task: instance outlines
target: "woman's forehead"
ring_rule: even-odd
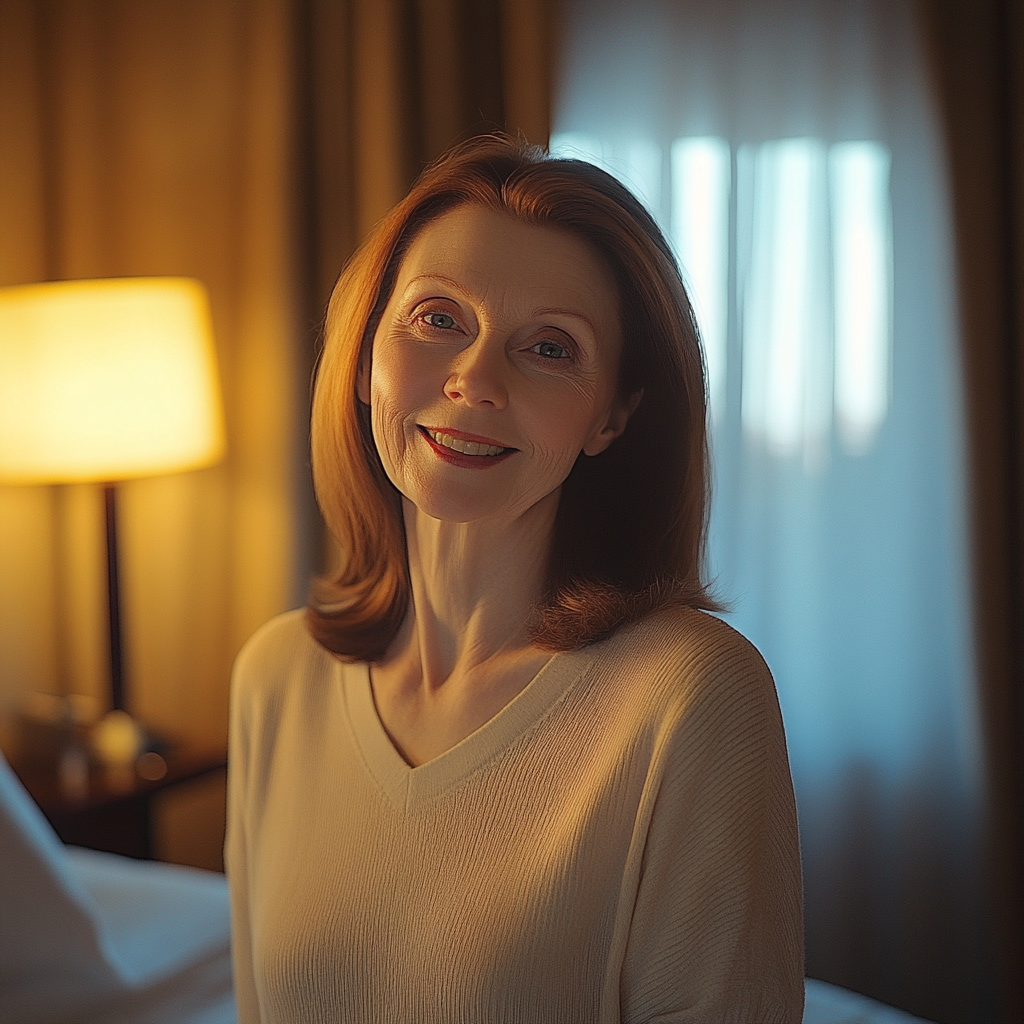
[[[616,281],[600,256],[588,242],[559,227],[530,223],[503,212],[476,204],[466,204],[449,211],[427,224],[416,236],[400,266],[396,292],[400,292],[422,281],[433,279],[453,285],[466,293],[467,297],[515,302],[528,307],[575,308],[601,321],[619,320]]]

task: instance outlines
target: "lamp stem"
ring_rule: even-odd
[[[115,710],[126,711],[121,625],[118,559],[116,485],[109,483],[104,485],[108,582],[111,688],[112,705]]]

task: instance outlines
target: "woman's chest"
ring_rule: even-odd
[[[620,923],[623,883],[646,779],[641,759],[593,744],[558,743],[541,728],[500,759],[410,810],[387,798],[354,744],[338,742],[304,753],[309,769],[304,785],[269,786],[259,829],[250,844],[254,968],[269,1019],[290,1020],[595,1020],[614,934]]]
[[[418,655],[371,667],[373,699],[380,723],[403,758],[411,765],[423,765],[439,757],[465,740],[497,716],[530,682],[551,658],[550,652],[524,648],[489,660],[484,664],[453,672],[439,687],[427,685]]]

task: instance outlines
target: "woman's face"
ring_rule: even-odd
[[[373,436],[389,479],[408,500],[434,519],[468,523],[490,517],[518,517],[546,498],[556,502],[558,491],[581,451],[593,456],[605,449],[624,428],[630,412],[617,396],[616,380],[621,341],[615,279],[586,242],[561,229],[528,224],[482,206],[462,205],[431,222],[417,235],[401,265],[394,289],[373,340],[371,366],[359,375],[359,398],[370,405]]]

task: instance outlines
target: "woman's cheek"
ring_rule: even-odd
[[[406,445],[403,420],[397,408],[392,407],[383,395],[375,391],[371,395],[371,423],[373,437],[386,472],[396,486],[400,486],[394,476],[399,472],[405,452]]]

